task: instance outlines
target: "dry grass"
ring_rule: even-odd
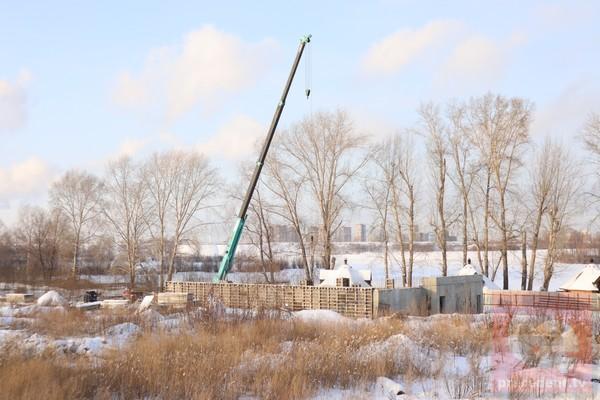
[[[14,352],[5,352],[0,355],[0,380],[3,384],[2,396],[9,398],[36,398],[35,394],[44,393],[45,398],[102,398],[221,399],[234,399],[245,394],[252,394],[264,399],[299,399],[314,394],[318,389],[331,387],[348,388],[372,383],[379,376],[395,376],[401,374],[390,353],[364,360],[356,356],[356,350],[368,344],[381,341],[404,330],[403,321],[387,320],[372,323],[331,326],[270,318],[240,319],[197,321],[182,333],[148,333],[140,337],[127,348],[105,354],[99,364],[83,357],[52,357],[48,355],[36,358]],[[85,313],[66,312],[42,316],[36,328],[43,329],[45,333],[58,336],[97,332],[99,325],[112,326],[121,317],[117,316],[109,321],[105,316],[92,320]],[[104,388],[105,392],[96,391],[97,387]]]
[[[21,355],[4,352],[0,357],[0,375],[2,383],[0,397],[4,399],[34,399],[43,398],[49,400],[55,400],[85,398],[94,398],[97,383],[95,375],[88,363],[80,362],[68,364],[62,360],[49,357],[25,358]]]
[[[252,394],[265,399],[291,399],[304,398],[321,387],[350,387],[371,382],[378,376],[398,374],[391,357],[380,357],[362,361],[354,357],[354,349],[379,336],[366,332],[354,332],[350,329],[337,329],[325,332],[317,327],[299,323],[288,323],[286,327],[276,321],[257,321],[259,322],[223,326],[219,331],[201,329],[193,333],[173,337],[168,335],[155,337],[145,337],[135,343],[129,351],[113,354],[109,361],[111,377],[107,383],[110,390],[124,398],[151,396],[163,398],[215,398],[232,399],[244,394]],[[281,343],[290,342],[289,349],[282,348]]]
[[[419,320],[416,326],[409,321],[392,317],[361,323],[326,325],[286,319],[286,315],[270,311],[224,315],[216,309],[208,313],[188,312],[185,316],[181,332],[166,331],[146,325],[140,317],[132,317],[130,311],[113,310],[88,313],[73,311],[39,314],[30,330],[54,337],[103,334],[110,326],[124,322],[133,322],[145,328],[145,332],[126,348],[104,353],[100,360],[72,354],[59,356],[48,354],[38,357],[16,353],[17,345],[10,351],[0,352],[0,381],[2,385],[1,398],[39,398],[40,392],[48,399],[71,398],[116,399],[144,398],[153,399],[236,399],[244,395],[265,399],[300,399],[309,397],[321,389],[334,388],[347,389],[366,388],[382,375],[393,378],[401,375],[404,383],[425,379],[445,379],[445,392],[457,398],[469,398],[481,393],[488,385],[489,371],[480,371],[481,358],[490,352],[494,335],[503,334],[509,329],[504,322],[501,330],[485,319],[474,324],[471,317],[443,316]],[[449,358],[441,356],[439,361],[419,356],[426,353],[466,356],[473,372],[468,375],[444,375],[443,369]],[[520,376],[513,376],[510,382],[509,397],[518,398],[529,388]],[[549,324],[539,323],[521,334],[536,335],[545,340]],[[406,335],[419,345],[418,355],[405,342],[386,339],[399,334]],[[591,334],[583,326],[573,328],[578,337]],[[365,356],[365,348],[373,350],[374,357]],[[385,343],[400,343],[395,348],[386,347]],[[581,354],[580,359],[588,359],[588,354]]]
[[[415,340],[421,343],[427,347],[449,352],[455,355],[462,355],[485,354],[489,351],[492,340],[492,330],[486,326],[476,329],[474,329],[469,316],[453,316],[450,318],[440,318],[432,321],[423,329],[409,334]]]
[[[112,326],[125,322],[133,322],[143,327],[144,322],[140,317],[135,315],[128,309],[101,310],[91,313],[74,309],[58,309],[51,311],[45,311],[32,314],[33,322],[29,329],[34,332],[54,337],[80,336],[91,335],[102,335]]]

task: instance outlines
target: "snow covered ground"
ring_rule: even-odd
[[[564,323],[554,318],[537,315],[437,315],[429,317],[409,317],[405,319],[354,320],[328,310],[307,310],[286,314],[274,315],[269,318],[282,319],[282,325],[299,321],[306,324],[319,326],[319,331],[326,332],[332,327],[353,332],[351,339],[362,337],[365,343],[348,351],[343,357],[353,357],[357,364],[389,356],[399,375],[377,377],[369,384],[361,384],[354,387],[322,387],[312,399],[393,399],[506,398],[516,384],[543,385],[545,393],[559,399],[590,398],[600,389],[598,383],[592,383],[592,378],[600,378],[597,355],[599,350],[596,341],[591,347],[594,352],[592,363],[577,361],[581,342],[573,323]],[[131,319],[137,322],[126,321],[109,326],[94,334],[59,336],[41,333],[35,330],[33,322],[45,313],[53,312],[70,313],[59,293],[49,293],[41,297],[48,306],[35,304],[0,307],[0,349],[6,350],[6,346],[18,347],[28,357],[53,354],[57,357],[81,357],[91,360],[102,361],[104,352],[111,349],[125,349],[137,336],[168,332],[169,336],[195,332],[190,319],[198,318],[202,321],[201,311],[190,314],[183,312],[164,315],[151,308],[135,315],[136,307],[131,307]],[[259,353],[258,349],[248,349],[243,355],[237,368],[243,369],[264,367],[284,368],[287,359],[315,339],[299,339],[279,342],[280,352]],[[507,328],[508,336],[500,335],[487,342],[471,345],[461,344],[461,332],[488,332],[492,335],[503,330],[503,326]],[[387,329],[388,325],[401,328],[378,339],[361,336],[361,331],[372,329]],[[243,311],[225,309],[219,318],[240,318],[244,321],[257,316]],[[598,315],[577,320],[589,325],[589,335],[598,334]],[[532,362],[531,356],[536,354],[535,345],[540,344],[548,349]],[[99,311],[84,313],[84,318],[97,319]],[[536,396],[520,395],[517,398],[536,398]],[[444,337],[456,336],[457,342]],[[409,367],[418,372],[407,373]]]
[[[356,269],[367,269],[372,271],[373,286],[384,286],[385,276],[385,270],[383,260],[383,254],[372,252],[363,252],[358,254],[336,254],[336,264],[341,265],[346,258],[349,264]],[[441,276],[441,251],[415,253],[413,281],[418,283],[422,277]],[[554,275],[550,282],[549,291],[557,291],[561,285],[567,281],[575,274],[579,273],[585,266],[584,264],[560,264],[555,264]],[[511,251],[508,256],[509,262],[509,289],[519,289],[521,280],[521,251]],[[298,284],[304,277],[303,269],[287,269],[275,273],[276,281]],[[242,273],[234,271],[228,275],[228,279],[234,282],[244,283],[253,282],[264,282],[264,277],[262,273]],[[462,251],[452,251],[447,253],[448,275],[456,275],[463,266],[462,261]],[[211,281],[213,273],[201,272],[180,272],[175,274],[174,280],[184,281],[190,280]],[[545,250],[540,250],[536,260],[534,291],[541,286],[543,275],[543,265],[546,255]],[[399,252],[391,252],[391,263],[389,267],[391,277],[401,282],[402,275],[399,264],[400,256]],[[291,259],[297,256],[292,246],[288,245],[279,249],[284,256]],[[498,286],[502,287],[503,273],[500,265],[494,281]],[[491,265],[496,265],[500,256],[499,252],[490,252]],[[472,252],[468,254],[473,264],[477,269],[476,260],[476,253]],[[243,251],[250,251],[248,248]]]

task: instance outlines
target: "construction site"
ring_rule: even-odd
[[[600,5],[562,2],[418,2],[288,2],[78,4],[5,2],[0,17],[0,126],[0,399],[183,400],[313,400],[600,399],[600,76],[597,72]]]

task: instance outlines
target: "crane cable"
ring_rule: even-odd
[[[311,95],[312,83],[312,46],[309,42],[307,45],[305,58],[304,62],[305,72],[305,92],[306,98],[309,102],[309,114],[312,120],[312,99]]]

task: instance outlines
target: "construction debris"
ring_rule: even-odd
[[[193,302],[193,294],[185,292],[163,292],[158,294],[157,299],[157,304],[160,306],[170,306],[179,307],[191,305]]]
[[[125,299],[108,299],[101,301],[101,307],[110,309],[115,308],[125,307],[129,305],[130,304],[129,300]]]
[[[6,293],[5,298],[6,302],[15,304],[20,303],[29,303],[33,302],[34,298],[33,294],[27,293]]]
[[[136,313],[140,313],[148,309],[154,301],[155,300],[155,296],[154,294],[152,295],[148,295],[144,297],[142,301],[138,307]]]
[[[95,302],[78,303],[74,306],[78,309],[83,311],[87,311],[96,310],[100,308],[102,304],[102,302],[101,301],[97,301]]]

